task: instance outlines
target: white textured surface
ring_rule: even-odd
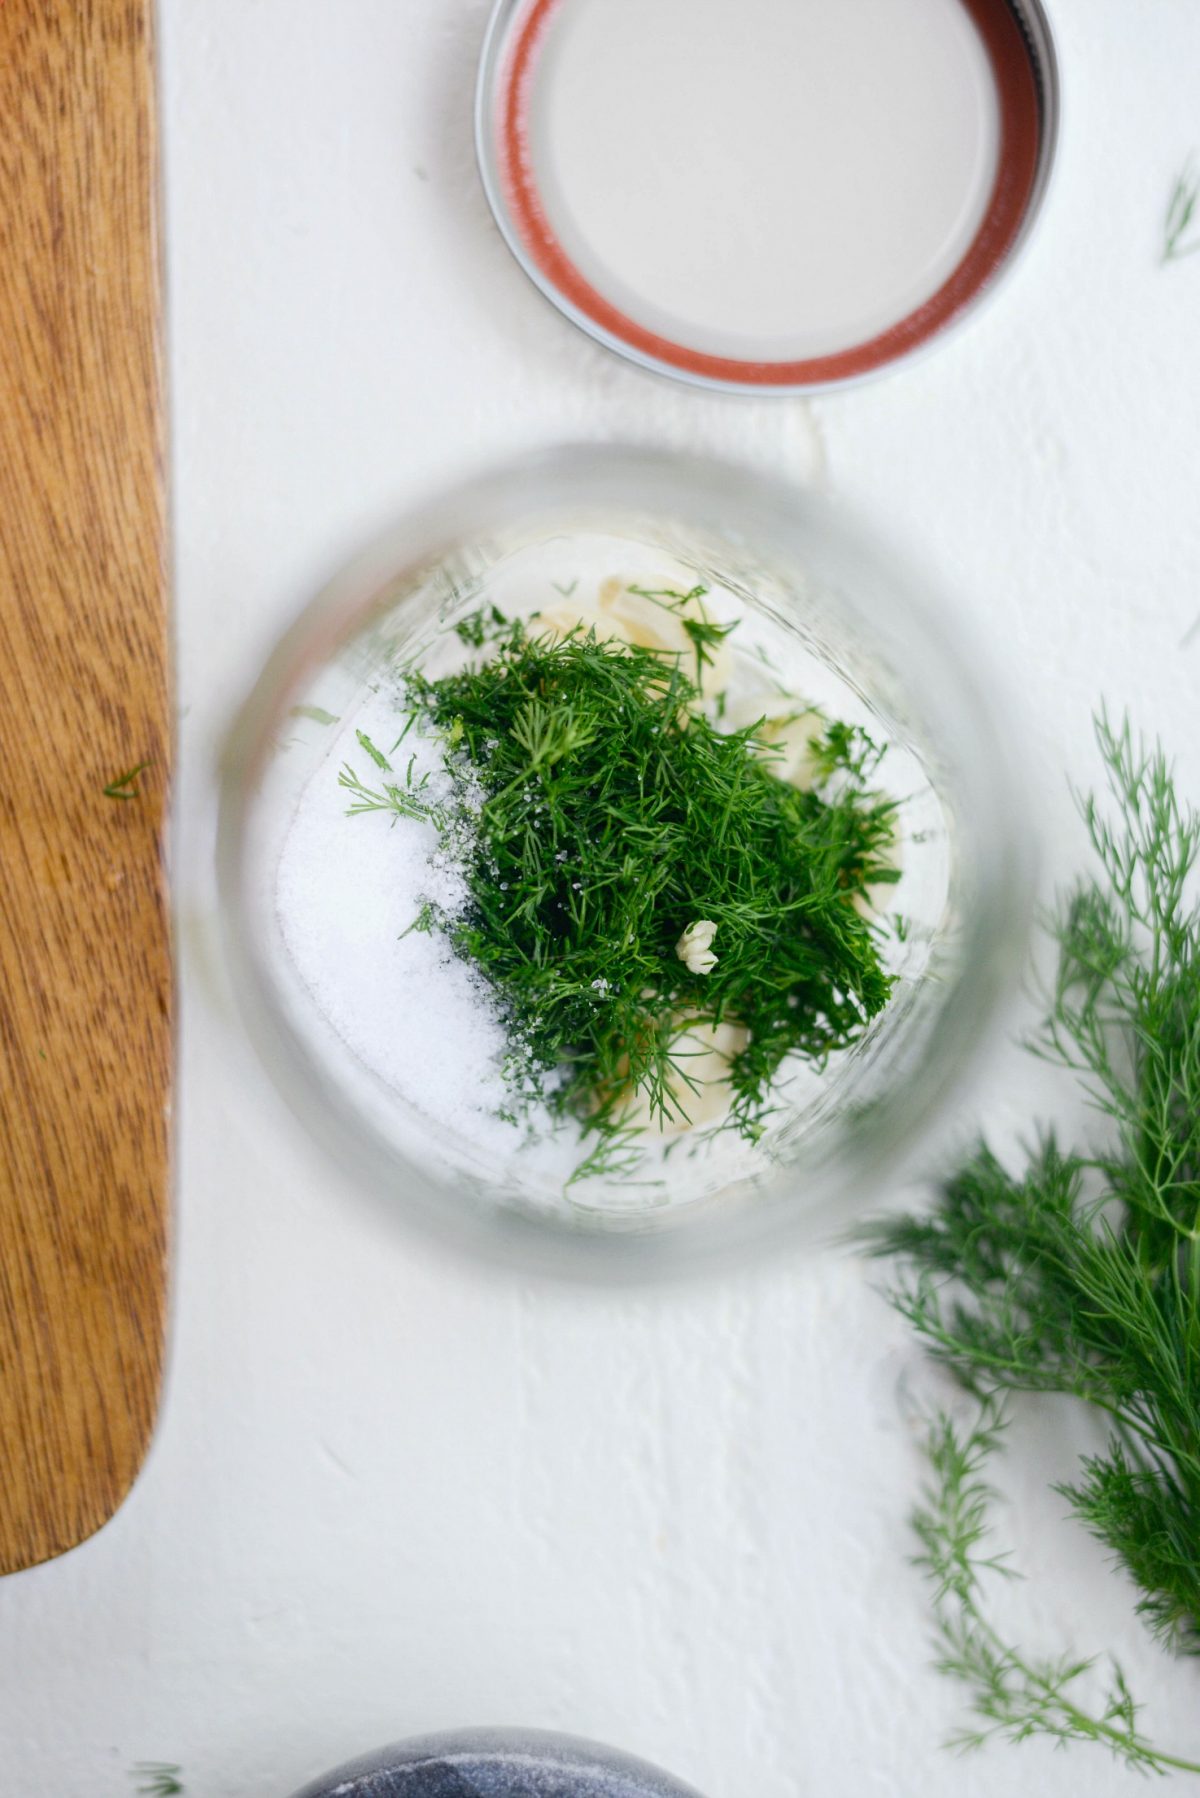
[[[937,355],[886,383],[814,406],[705,399],[630,372],[571,332],[529,290],[495,237],[472,173],[468,103],[481,0],[166,0],[164,24],[183,764],[177,853],[184,990],[174,1354],[159,1438],[142,1482],[111,1527],[62,1562],[0,1584],[0,1790],[17,1798],[123,1798],[134,1758],[181,1760],[191,1798],[281,1798],[320,1766],[382,1739],[465,1720],[519,1720],[589,1732],[663,1760],[716,1798],[1000,1798],[1015,1791],[1122,1798],[1145,1787],[1089,1750],[998,1749],[964,1765],[936,1747],[953,1705],[926,1665],[925,1616],[903,1522],[918,1468],[896,1391],[925,1377],[903,1334],[848,1259],[808,1259],[686,1291],[625,1296],[550,1289],[443,1258],[405,1238],[311,1159],[240,1059],[205,972],[199,830],[218,721],[274,633],[315,581],[414,490],[517,443],[592,433],[686,442],[751,456],[856,499],[960,592],[1044,773],[1048,880],[1080,852],[1061,775],[1089,778],[1088,709],[1101,692],[1164,732],[1200,791],[1199,646],[1177,648],[1200,605],[1200,262],[1157,268],[1158,225],[1173,173],[1200,133],[1200,15],[1193,0],[1062,0],[1054,7],[1068,82],[1067,136],[1046,225],[1002,300]],[[1146,1642],[1098,1554],[1037,1495],[1071,1435],[1044,1413],[1028,1427],[1013,1526],[1021,1558],[1053,1576],[1016,1594],[1037,1642],[1118,1645],[1158,1735],[1197,1752],[1196,1668],[1169,1668]],[[988,1115],[1005,1128],[1054,1095],[1014,1052],[997,1056]]]

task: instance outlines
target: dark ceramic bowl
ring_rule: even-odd
[[[701,1798],[695,1790],[650,1764],[600,1744],[541,1730],[485,1728],[460,1730],[412,1738],[346,1764],[308,1784],[294,1798]]]

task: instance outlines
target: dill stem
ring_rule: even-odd
[[[975,1626],[981,1630],[1003,1661],[1013,1667],[1052,1702],[1074,1726],[1078,1735],[1101,1737],[1117,1751],[1134,1757],[1138,1762],[1200,1774],[1200,1763],[1142,1743],[1127,1731],[1085,1710],[1065,1695],[1062,1689],[1006,1642],[992,1623],[981,1614],[972,1598],[962,1597],[963,1605]]]
[[[908,1269],[892,1300],[933,1352],[986,1406],[982,1424],[961,1440],[948,1422],[930,1441],[936,1498],[914,1518],[936,1584],[943,1671],[967,1685],[986,1728],[962,1739],[1038,1734],[1103,1742],[1135,1766],[1200,1774],[1200,1761],[1156,1749],[1139,1731],[1136,1708],[1118,1665],[1101,1716],[1090,1716],[1065,1689],[1091,1662],[1032,1663],[1005,1645],[977,1608],[971,1551],[983,1532],[987,1491],[976,1475],[996,1437],[995,1406],[1004,1390],[1063,1394],[1092,1406],[1110,1422],[1108,1440],[1055,1489],[1134,1583],[1137,1613],[1167,1649],[1200,1656],[1200,1064],[1200,908],[1193,879],[1200,864],[1200,813],[1180,797],[1165,753],[1101,710],[1094,721],[1115,810],[1104,817],[1095,798],[1075,795],[1099,868],[1065,892],[1047,922],[1058,946],[1058,970],[1046,990],[1046,1013],[1030,1047],[1073,1074],[1108,1130],[1109,1144],[1069,1151],[1045,1130],[1013,1174],[983,1142],[947,1180],[930,1215],[883,1220],[865,1234],[875,1253],[897,1257]],[[951,1615],[941,1608],[951,1589],[962,1607]]]

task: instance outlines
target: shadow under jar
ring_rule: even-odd
[[[315,599],[275,650],[229,735],[222,768],[218,863],[227,950],[248,1027],[285,1098],[340,1161],[412,1218],[482,1249],[573,1270],[654,1271],[829,1229],[838,1202],[862,1195],[910,1151],[984,1039],[1027,941],[1030,854],[1006,735],[942,607],[814,498],[739,468],[612,446],[545,452],[475,481],[412,513]],[[477,638],[517,618],[530,638],[661,641],[664,667],[694,648],[685,617],[704,619],[714,666],[695,665],[717,730],[758,721],[779,769],[814,717],[854,727],[883,749],[872,785],[894,808],[893,883],[870,891],[870,920],[891,995],[849,1046],[817,1060],[784,1061],[753,1140],[731,1127],[714,1079],[699,1121],[630,1131],[631,1150],[580,1176],[593,1146],[585,1118],[557,1118],[525,1103],[501,1004],[438,920],[471,918],[450,842],[393,809],[346,815],[362,791],[437,794],[454,740],[409,723],[408,670],[436,680],[497,653]],[[485,767],[473,803],[490,803]]]

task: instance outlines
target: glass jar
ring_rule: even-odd
[[[285,1098],[340,1162],[414,1221],[487,1251],[572,1269],[658,1270],[829,1230],[847,1201],[875,1187],[915,1145],[974,1059],[1027,944],[1031,858],[1004,716],[978,662],[961,649],[950,610],[815,498],[740,468],[614,446],[548,450],[474,481],[415,511],[322,591],[279,643],[240,712],[223,753],[217,855],[225,941],[247,1026]],[[881,767],[897,804],[899,884],[888,891],[887,964],[896,979],[891,999],[854,1045],[800,1076],[754,1154],[727,1131],[687,1139],[668,1183],[625,1178],[556,1188],[518,1146],[502,1153],[422,1106],[380,1073],[358,1039],[353,998],[344,1016],[321,999],[321,978],[297,951],[280,898],[296,817],[316,781],[328,807],[347,753],[359,754],[358,709],[406,664],[444,657],[456,624],[485,606],[509,612],[535,594],[560,610],[605,567],[652,586],[665,569],[743,608],[761,684],[789,666],[791,687],[835,717],[861,724],[888,747]],[[300,871],[321,942],[347,942],[340,915],[349,905],[358,937],[374,928],[355,896],[388,876],[353,872],[364,842],[334,833]],[[395,1043],[419,1058],[439,1026],[435,994],[394,1015]],[[452,1059],[443,1078],[448,1100],[468,1102]],[[360,981],[361,1004],[376,1012],[387,1000]],[[378,913],[381,956],[399,933]]]

